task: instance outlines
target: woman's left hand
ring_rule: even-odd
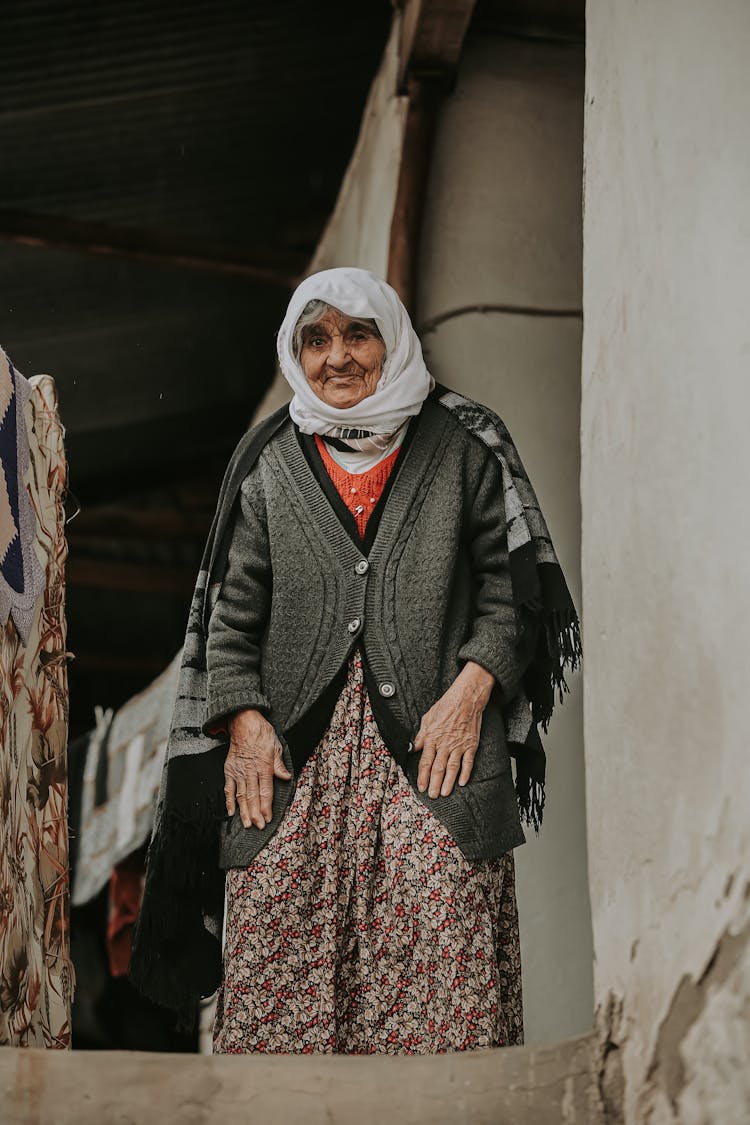
[[[495,680],[494,675],[478,664],[469,660],[450,687],[424,716],[414,742],[414,750],[422,753],[416,785],[421,793],[428,789],[429,798],[451,795],[457,778],[460,786],[466,785],[470,777],[478,745],[483,712],[489,700]]]

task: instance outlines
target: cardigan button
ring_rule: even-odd
[[[363,575],[367,573],[369,569],[369,563],[367,559],[360,559],[355,565],[355,572],[359,575]]]
[[[361,623],[360,618],[356,617],[350,621],[347,627],[350,634],[355,634],[359,630]]]
[[[396,689],[394,683],[386,681],[379,685],[379,691],[382,697],[391,698],[395,693]]]

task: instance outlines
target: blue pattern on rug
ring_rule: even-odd
[[[13,393],[3,418],[0,422],[0,463],[4,474],[7,493],[16,534],[8,548],[4,557],[0,562],[0,571],[8,584],[14,591],[21,593],[24,589],[24,576],[23,555],[20,536],[17,457],[18,458],[16,405],[17,400],[15,370],[9,360],[8,367],[13,387]]]

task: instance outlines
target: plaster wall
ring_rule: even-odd
[[[750,252],[750,82],[750,8],[744,0],[662,0],[648,5],[599,0],[588,5],[587,52],[582,465],[586,771],[596,1000],[607,1051],[603,1088],[614,1121],[622,1089],[627,1122],[738,1122],[750,1119],[750,986],[747,943],[750,888],[750,775],[747,756],[748,626],[750,619],[750,445],[748,441],[750,328],[747,305]]]
[[[417,321],[432,372],[439,380],[493,407],[509,426],[538,494],[575,601],[580,609],[579,409],[581,344],[581,221],[584,49],[489,36],[468,38],[462,53],[456,88],[441,111],[432,163],[421,255]],[[573,675],[564,706],[557,709],[545,743],[548,759],[548,799],[541,836],[527,829],[527,844],[516,851],[527,1042],[543,1042],[591,1028],[593,1015],[591,922],[588,900],[580,678]],[[446,312],[458,314],[435,324]]]

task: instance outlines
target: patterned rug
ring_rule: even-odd
[[[2,355],[4,419],[7,425],[9,406],[21,413],[21,403],[25,398],[26,425],[16,449],[29,459],[28,489],[8,456],[10,441],[3,445],[6,500],[15,524],[3,527],[5,549],[2,581],[13,591],[9,562],[20,557],[7,549],[20,539],[25,595],[29,594],[23,506],[13,501],[28,497],[34,532],[33,548],[44,561],[42,585],[29,613],[29,627],[23,640],[14,620],[4,620],[0,635],[0,1046],[66,1048],[70,1046],[70,1013],[73,973],[69,952],[69,917],[66,748],[67,740],[68,697],[64,574],[67,553],[63,502],[68,474],[54,382],[48,375],[35,378],[29,386],[13,370]]]

